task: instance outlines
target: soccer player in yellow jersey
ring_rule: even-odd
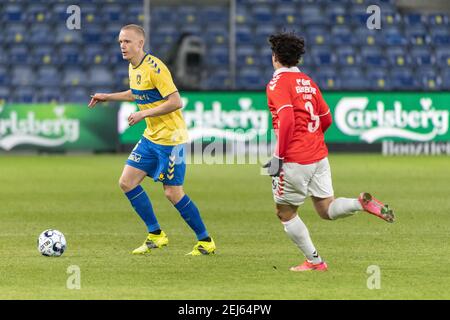
[[[119,185],[135,210],[146,224],[149,233],[143,245],[134,250],[132,254],[144,254],[155,248],[160,248],[168,244],[168,237],[161,229],[153,210],[150,200],[140,184],[147,175],[155,181],[162,182],[165,195],[180,213],[182,217],[195,233],[198,241],[189,255],[206,255],[214,253],[216,248],[214,241],[209,235],[202,220],[198,209],[192,200],[184,193],[183,186],[186,167],[185,160],[185,144],[187,140],[187,129],[181,112],[182,102],[178,91],[173,82],[170,72],[163,62],[151,54],[144,52],[145,33],[143,28],[137,25],[126,25],[121,30],[118,38],[123,58],[130,62],[129,67],[130,90],[114,93],[96,93],[92,97],[88,107],[93,108],[98,102],[111,101],[135,101],[140,110],[130,115],[128,119],[130,127],[145,119],[147,126],[142,137],[138,142],[128,158],[119,181]]]

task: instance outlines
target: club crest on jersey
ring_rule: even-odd
[[[142,156],[141,155],[134,152],[132,152],[128,158],[130,160],[136,162],[140,162]]]
[[[139,86],[141,83],[141,76],[139,73],[136,77],[136,81]]]

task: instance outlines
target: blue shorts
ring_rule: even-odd
[[[174,146],[170,146],[155,144],[143,136],[132,151],[125,164],[146,172],[149,177],[153,178],[154,181],[159,181],[166,185],[183,185],[186,170],[185,155],[185,144],[182,144]]]

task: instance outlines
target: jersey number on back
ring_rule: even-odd
[[[305,104],[305,108],[310,114],[310,115],[312,122],[308,122],[308,131],[312,133],[314,133],[319,128],[320,124],[320,120],[319,116],[314,114],[314,111],[312,103],[309,101],[308,100]]]

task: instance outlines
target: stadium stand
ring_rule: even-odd
[[[236,90],[263,90],[272,73],[267,37],[275,31],[294,30],[305,37],[307,52],[300,66],[325,90],[450,90],[450,24],[448,14],[438,13],[403,12],[392,0],[369,1],[382,7],[382,30],[368,30],[365,25],[368,15],[366,11],[368,2],[364,0],[325,1],[293,0],[238,0],[235,18],[236,26]],[[87,101],[94,87],[110,91],[125,90],[128,86],[127,63],[122,60],[116,38],[122,24],[143,22],[142,1],[118,0],[75,0],[82,8],[82,30],[65,29],[68,1],[59,0],[57,4],[46,1],[3,1],[0,5],[0,36],[6,43],[0,56],[0,100],[11,101]],[[164,60],[183,32],[200,35],[206,44],[206,78],[203,83],[204,90],[230,90],[231,84],[229,38],[229,8],[222,5],[207,5],[200,8],[189,4],[178,5],[159,5],[151,8],[150,51]],[[62,94],[54,95],[55,90],[43,90],[46,86],[57,88]]]

